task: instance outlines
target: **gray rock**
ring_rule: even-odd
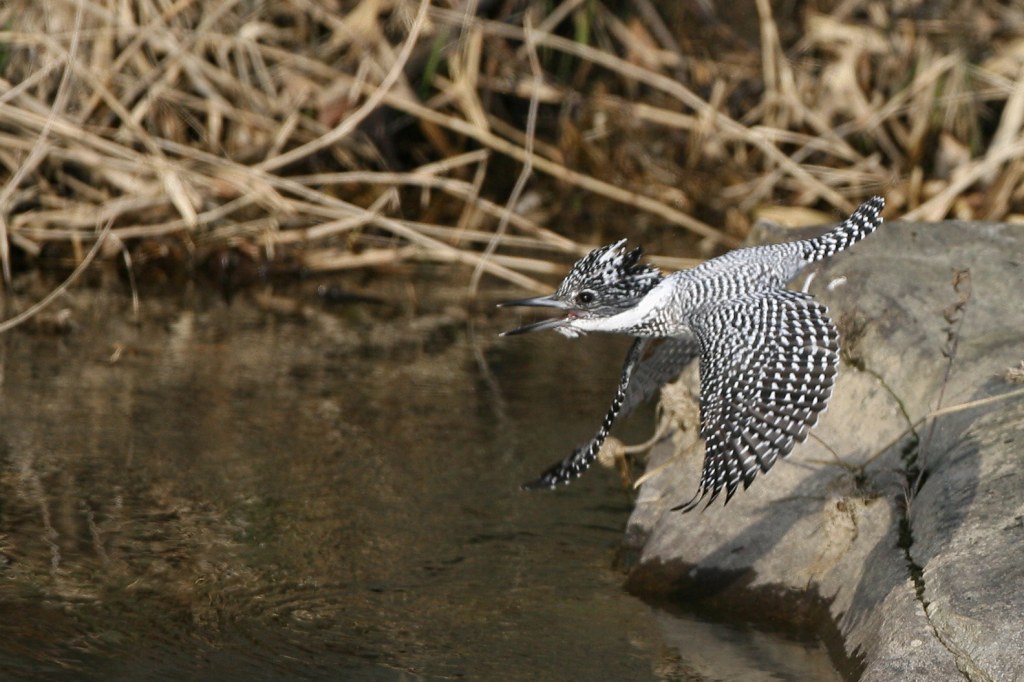
[[[888,223],[875,235],[825,265],[810,288],[829,307],[843,338],[844,363],[830,407],[805,444],[723,508],[720,501],[706,510],[685,515],[669,511],[695,492],[703,453],[699,446],[678,457],[677,449],[695,440],[693,429],[677,429],[671,442],[653,450],[626,537],[633,559],[628,584],[634,592],[700,600],[717,607],[742,609],[747,616],[820,627],[823,620],[837,627],[843,652],[864,680],[925,679],[1024,680],[1024,394],[1005,374],[1024,360],[1024,226],[952,223],[933,225]],[[692,375],[667,394],[666,405],[680,404],[679,391],[692,390]],[[845,283],[830,290],[828,285],[841,277]]]

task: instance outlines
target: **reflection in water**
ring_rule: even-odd
[[[0,337],[0,610],[0,670],[5,678],[68,677],[278,679],[291,677],[408,679],[420,676],[479,679],[714,678],[714,645],[732,659],[730,639],[703,625],[660,614],[625,594],[610,564],[631,504],[613,476],[596,473],[558,495],[524,494],[516,486],[590,434],[615,383],[621,339],[568,343],[557,337],[496,344],[490,330],[475,345],[464,321],[441,318],[388,324],[372,333],[384,346],[368,345],[352,323],[324,312],[296,322],[261,312],[244,303],[149,314],[135,327],[121,306],[80,294],[75,304],[75,332],[62,338],[19,331]],[[783,669],[749,646],[749,673]],[[780,643],[807,656],[817,676],[825,654],[798,644]],[[688,663],[687,648],[700,640],[700,663]],[[486,356],[493,378],[482,372],[479,358]]]

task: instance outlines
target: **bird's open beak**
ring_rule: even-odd
[[[533,298],[510,301],[499,303],[498,307],[539,307],[554,308],[567,311],[568,306],[563,302],[551,296],[542,296]],[[500,336],[508,336],[556,328],[564,324],[566,317],[556,317],[521,326],[511,330],[501,333]]]

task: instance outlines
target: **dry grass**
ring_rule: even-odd
[[[197,262],[216,250],[237,249],[261,261],[317,272],[428,261],[463,265],[474,290],[484,274],[536,292],[588,243],[624,236],[658,247],[681,242],[669,233],[689,235],[682,246],[701,256],[737,244],[760,215],[797,223],[829,221],[868,194],[883,193],[891,217],[1021,220],[1024,211],[1024,12],[1011,3],[974,0],[938,17],[927,2],[798,1],[798,19],[780,20],[767,0],[756,0],[756,15],[700,13],[701,4],[639,0],[625,9],[600,0],[526,2],[241,0],[82,0],[76,3],[9,0],[0,7],[0,260],[6,283],[14,260],[62,247],[79,263],[106,223],[112,225],[98,256],[144,268],[149,254],[170,252]],[[690,261],[655,258],[662,266],[679,267]]]

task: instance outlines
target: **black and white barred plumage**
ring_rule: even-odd
[[[516,328],[506,335],[551,328],[571,338],[594,330],[638,336],[629,351],[615,396],[595,438],[524,487],[549,489],[572,481],[591,465],[616,419],[676,376],[696,356],[700,361],[700,434],[706,444],[704,466],[696,496],[676,509],[688,511],[709,495],[708,505],[725,489],[727,503],[742,482],[744,488],[802,441],[828,403],[838,370],[838,334],[824,307],[809,295],[784,288],[807,265],[842,251],[874,231],[882,223],[883,198],[874,196],[832,231],[813,239],[737,250],[664,278],[655,269],[638,264],[641,250],[622,252],[623,242],[597,249],[576,263],[554,295],[502,304],[551,307],[565,311],[564,316]],[[643,355],[651,338],[667,338],[648,359]]]
[[[617,391],[597,433],[586,445],[576,448],[572,454],[563,460],[553,465],[536,479],[522,485],[526,489],[553,488],[579,477],[595,460],[601,447],[607,438],[616,419],[628,413],[633,406],[627,406],[630,386],[638,386],[632,376],[650,339],[646,338],[636,338],[628,351]]]

